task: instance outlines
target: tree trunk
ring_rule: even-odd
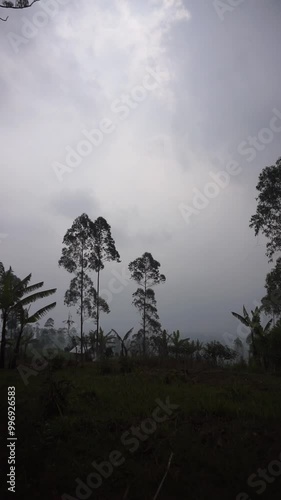
[[[257,350],[255,344],[254,338],[254,334],[252,330],[251,332],[252,343],[253,357],[256,358],[257,356]]]
[[[4,311],[2,319],[3,320],[2,329],[1,347],[0,360],[0,368],[5,368],[5,356],[6,338],[6,329],[7,317],[7,313],[8,312]]]
[[[97,303],[96,307],[97,315],[97,349],[98,347],[98,342],[99,324],[99,297],[100,279],[100,270],[98,267],[97,276]]]
[[[143,354],[145,357],[146,353],[146,277],[145,275],[144,292],[144,306],[143,323]]]
[[[81,293],[80,298],[81,302],[80,321],[80,335],[81,355],[81,362],[83,362],[83,315],[84,311],[83,306],[83,295],[84,289],[83,291],[84,283],[84,247],[82,243],[82,260],[81,279]]]
[[[20,332],[19,333],[16,344],[14,351],[14,354],[11,363],[10,367],[12,368],[12,369],[16,367],[16,364],[19,352],[20,344],[21,339],[23,331],[25,325],[23,324],[21,324]]]

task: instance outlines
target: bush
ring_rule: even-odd
[[[132,360],[127,357],[122,357],[119,362],[120,368],[120,372],[123,374],[130,373],[132,372],[134,367],[133,362]]]

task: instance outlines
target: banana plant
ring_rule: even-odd
[[[31,278],[31,273],[22,280],[15,275],[11,267],[6,271],[2,263],[0,263],[0,308],[2,315],[2,336],[0,360],[0,367],[4,369],[5,365],[6,339],[6,328],[8,319],[11,313],[15,312],[18,314],[25,314],[20,312],[24,307],[33,303],[37,300],[42,299],[56,292],[56,289],[51,289],[43,291],[35,291],[43,286],[44,282],[40,282],[33,285],[29,285]]]
[[[13,357],[11,364],[11,368],[15,368],[17,359],[19,352],[22,335],[24,331],[25,326],[29,324],[35,323],[41,319],[44,316],[52,309],[56,306],[56,302],[54,302],[42,308],[41,308],[35,313],[29,316],[30,305],[28,309],[19,306],[17,310],[20,323],[20,329],[18,334]]]
[[[270,330],[270,327],[273,320],[271,318],[264,327],[261,324],[261,317],[262,307],[257,307],[253,310],[251,310],[251,318],[246,309],[243,305],[243,316],[237,313],[233,312],[232,311],[232,315],[238,319],[241,323],[250,329],[249,337],[251,340],[253,356],[256,357],[258,356],[257,339],[262,340],[266,338]]]
[[[126,344],[127,340],[128,341],[131,334],[134,328],[132,328],[124,335],[123,339],[114,329],[110,330],[114,333],[120,342],[121,344],[121,356],[124,357],[124,356],[127,357],[128,355],[128,348]]]
[[[182,354],[188,350],[190,343],[189,344],[190,339],[189,338],[183,339],[180,338],[180,334],[179,330],[175,331],[174,331],[170,337],[171,343],[171,350],[175,355],[177,359],[181,353]]]
[[[97,330],[93,331],[93,330],[89,332],[89,336],[93,345],[96,346],[96,353],[99,358],[103,358],[105,356],[106,350],[107,348],[112,346],[114,340],[114,336],[111,333],[111,331],[106,334],[104,334],[103,330],[100,328],[99,332],[97,334]]]

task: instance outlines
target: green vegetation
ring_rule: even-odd
[[[208,498],[235,499],[240,491],[248,492],[251,498],[256,498],[257,488],[248,488],[247,481],[249,476],[279,457],[281,437],[280,421],[281,415],[281,386],[278,378],[231,369],[212,369],[206,365],[194,362],[187,371],[183,362],[172,360],[166,366],[157,359],[133,361],[126,357],[131,363],[131,372],[125,374],[118,361],[109,361],[50,372],[48,367],[36,376],[29,379],[29,384],[25,386],[16,371],[4,371],[1,378],[1,411],[5,414],[7,386],[16,386],[17,416],[16,424],[17,444],[17,488],[23,498],[59,499],[64,492],[76,498],[76,477],[85,482],[88,474],[95,471],[91,464],[106,461],[113,450],[120,451],[125,459],[89,498],[122,498],[128,489],[128,498],[152,499],[164,475],[171,452],[173,456],[159,499],[186,498],[201,500]],[[156,430],[140,442],[137,451],[129,452],[131,446],[122,444],[121,436],[133,426],[138,427],[151,416],[157,404],[156,399],[166,402],[167,397],[178,407],[165,422],[157,424]],[[280,489],[280,479],[276,478],[275,483],[269,484],[262,498],[274,499]]]

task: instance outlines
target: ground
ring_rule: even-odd
[[[17,371],[2,371],[0,375],[1,403],[1,453],[7,463],[6,440],[7,386],[16,386],[16,498],[49,500],[100,499],[164,500],[173,499],[203,500],[211,498],[227,500],[280,499],[281,475],[275,461],[281,458],[281,377],[228,369],[193,368],[188,370],[177,367],[133,366],[133,372],[122,374],[118,363],[101,365],[91,363],[81,367],[69,367],[51,372],[48,367],[36,376],[31,376],[26,386]],[[107,462],[114,455],[115,466],[104,465],[104,477],[99,475],[91,463]],[[77,496],[77,480],[86,483],[92,472],[93,487],[80,492],[82,496]],[[137,427],[144,425],[149,434],[141,433],[142,440],[132,436],[132,426]],[[166,416],[166,420],[153,425],[145,420],[156,415]],[[160,401],[175,407],[170,410],[155,411]],[[266,469],[267,479],[258,478],[258,469]],[[246,483],[252,474],[252,487]]]

